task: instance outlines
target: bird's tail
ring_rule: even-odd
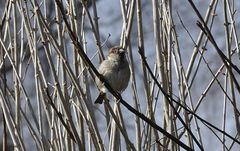
[[[97,98],[94,103],[97,104],[102,104],[104,99],[105,99],[106,95],[106,93],[100,92]]]

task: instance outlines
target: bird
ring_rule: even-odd
[[[119,93],[121,93],[127,88],[129,81],[130,77],[130,73],[129,64],[126,58],[126,50],[124,49],[120,46],[115,46],[109,49],[109,53],[107,57],[100,65],[98,69],[98,71],[112,88]],[[103,84],[97,76],[95,79],[97,87],[99,88],[100,92],[97,98],[96,99],[95,104],[102,104],[104,99],[106,98],[107,89],[104,85],[104,82]]]

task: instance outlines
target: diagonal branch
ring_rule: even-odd
[[[171,101],[174,102],[180,106],[188,112],[194,116],[202,122],[207,125],[213,128],[221,133],[225,135],[231,139],[235,142],[239,144],[240,144],[240,141],[239,141],[235,138],[229,134],[222,130],[218,128],[212,124],[202,118],[192,111],[190,110],[185,106],[180,103],[174,99],[164,91],[160,84],[152,72],[146,60],[146,57],[139,51],[140,54],[144,64],[145,64],[146,67],[154,81],[157,85],[161,91],[167,99],[168,100],[170,104],[172,104]]]
[[[196,7],[192,0],[188,0],[188,1],[197,15],[200,20],[200,23],[198,20],[197,24],[198,26],[204,33],[208,38],[213,45],[217,52],[227,69],[239,93],[240,93],[240,87],[238,82],[231,69],[231,66],[239,75],[240,73],[240,69],[234,64],[233,64],[231,60],[226,57],[226,56],[221,50],[218,46],[212,34],[200,13]]]
[[[125,101],[122,98],[120,94],[113,90],[107,81],[104,80],[103,76],[99,73],[90,60],[83,50],[83,48],[81,44],[78,40],[76,35],[75,34],[71,29],[71,27],[68,22],[65,14],[63,6],[59,0],[55,0],[59,8],[65,24],[68,31],[70,37],[72,41],[76,48],[76,50],[87,66],[89,66],[94,73],[105,85],[105,86],[113,96],[129,110],[133,113],[138,116],[143,120],[166,136],[167,137],[176,143],[183,148],[188,151],[193,151],[193,150],[177,138],[172,135],[165,130],[163,129],[154,122],[148,118],[143,114],[139,112],[132,107]]]

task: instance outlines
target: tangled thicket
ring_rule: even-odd
[[[238,11],[240,5],[238,1],[222,0],[211,0],[206,10],[189,0],[184,1],[182,5],[188,4],[189,12],[193,14],[191,20],[198,35],[194,37],[183,15],[178,13],[171,0],[154,0],[150,1],[138,0],[120,0],[120,18],[110,20],[113,27],[115,22],[121,23],[121,35],[119,44],[128,50],[128,56],[131,72],[131,81],[126,92],[122,96],[106,85],[109,90],[109,101],[101,105],[93,104],[97,91],[94,80],[94,76],[100,76],[96,69],[98,61],[104,60],[104,49],[111,44],[111,37],[104,38],[100,30],[103,25],[99,23],[99,19],[103,20],[110,16],[99,16],[98,1],[92,0],[71,0],[65,1],[55,0],[5,0],[0,0],[1,4],[0,45],[0,102],[2,118],[0,119],[1,125],[1,149],[27,150],[31,148],[35,150],[145,150],[169,150],[173,151],[184,150],[206,150],[218,144],[220,150],[233,150],[239,148],[240,120],[239,106],[240,90],[239,41],[238,37],[239,31],[240,15]],[[147,18],[144,6],[151,5],[151,17]],[[189,50],[183,50],[181,45],[192,43]],[[147,35],[150,27],[153,35]],[[153,45],[146,44],[150,38]],[[220,37],[218,31],[224,31]],[[148,24],[149,18],[153,21]],[[177,27],[176,22],[180,23]]]

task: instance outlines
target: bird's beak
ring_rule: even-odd
[[[122,48],[119,50],[120,54],[127,53],[125,52],[127,51]]]

